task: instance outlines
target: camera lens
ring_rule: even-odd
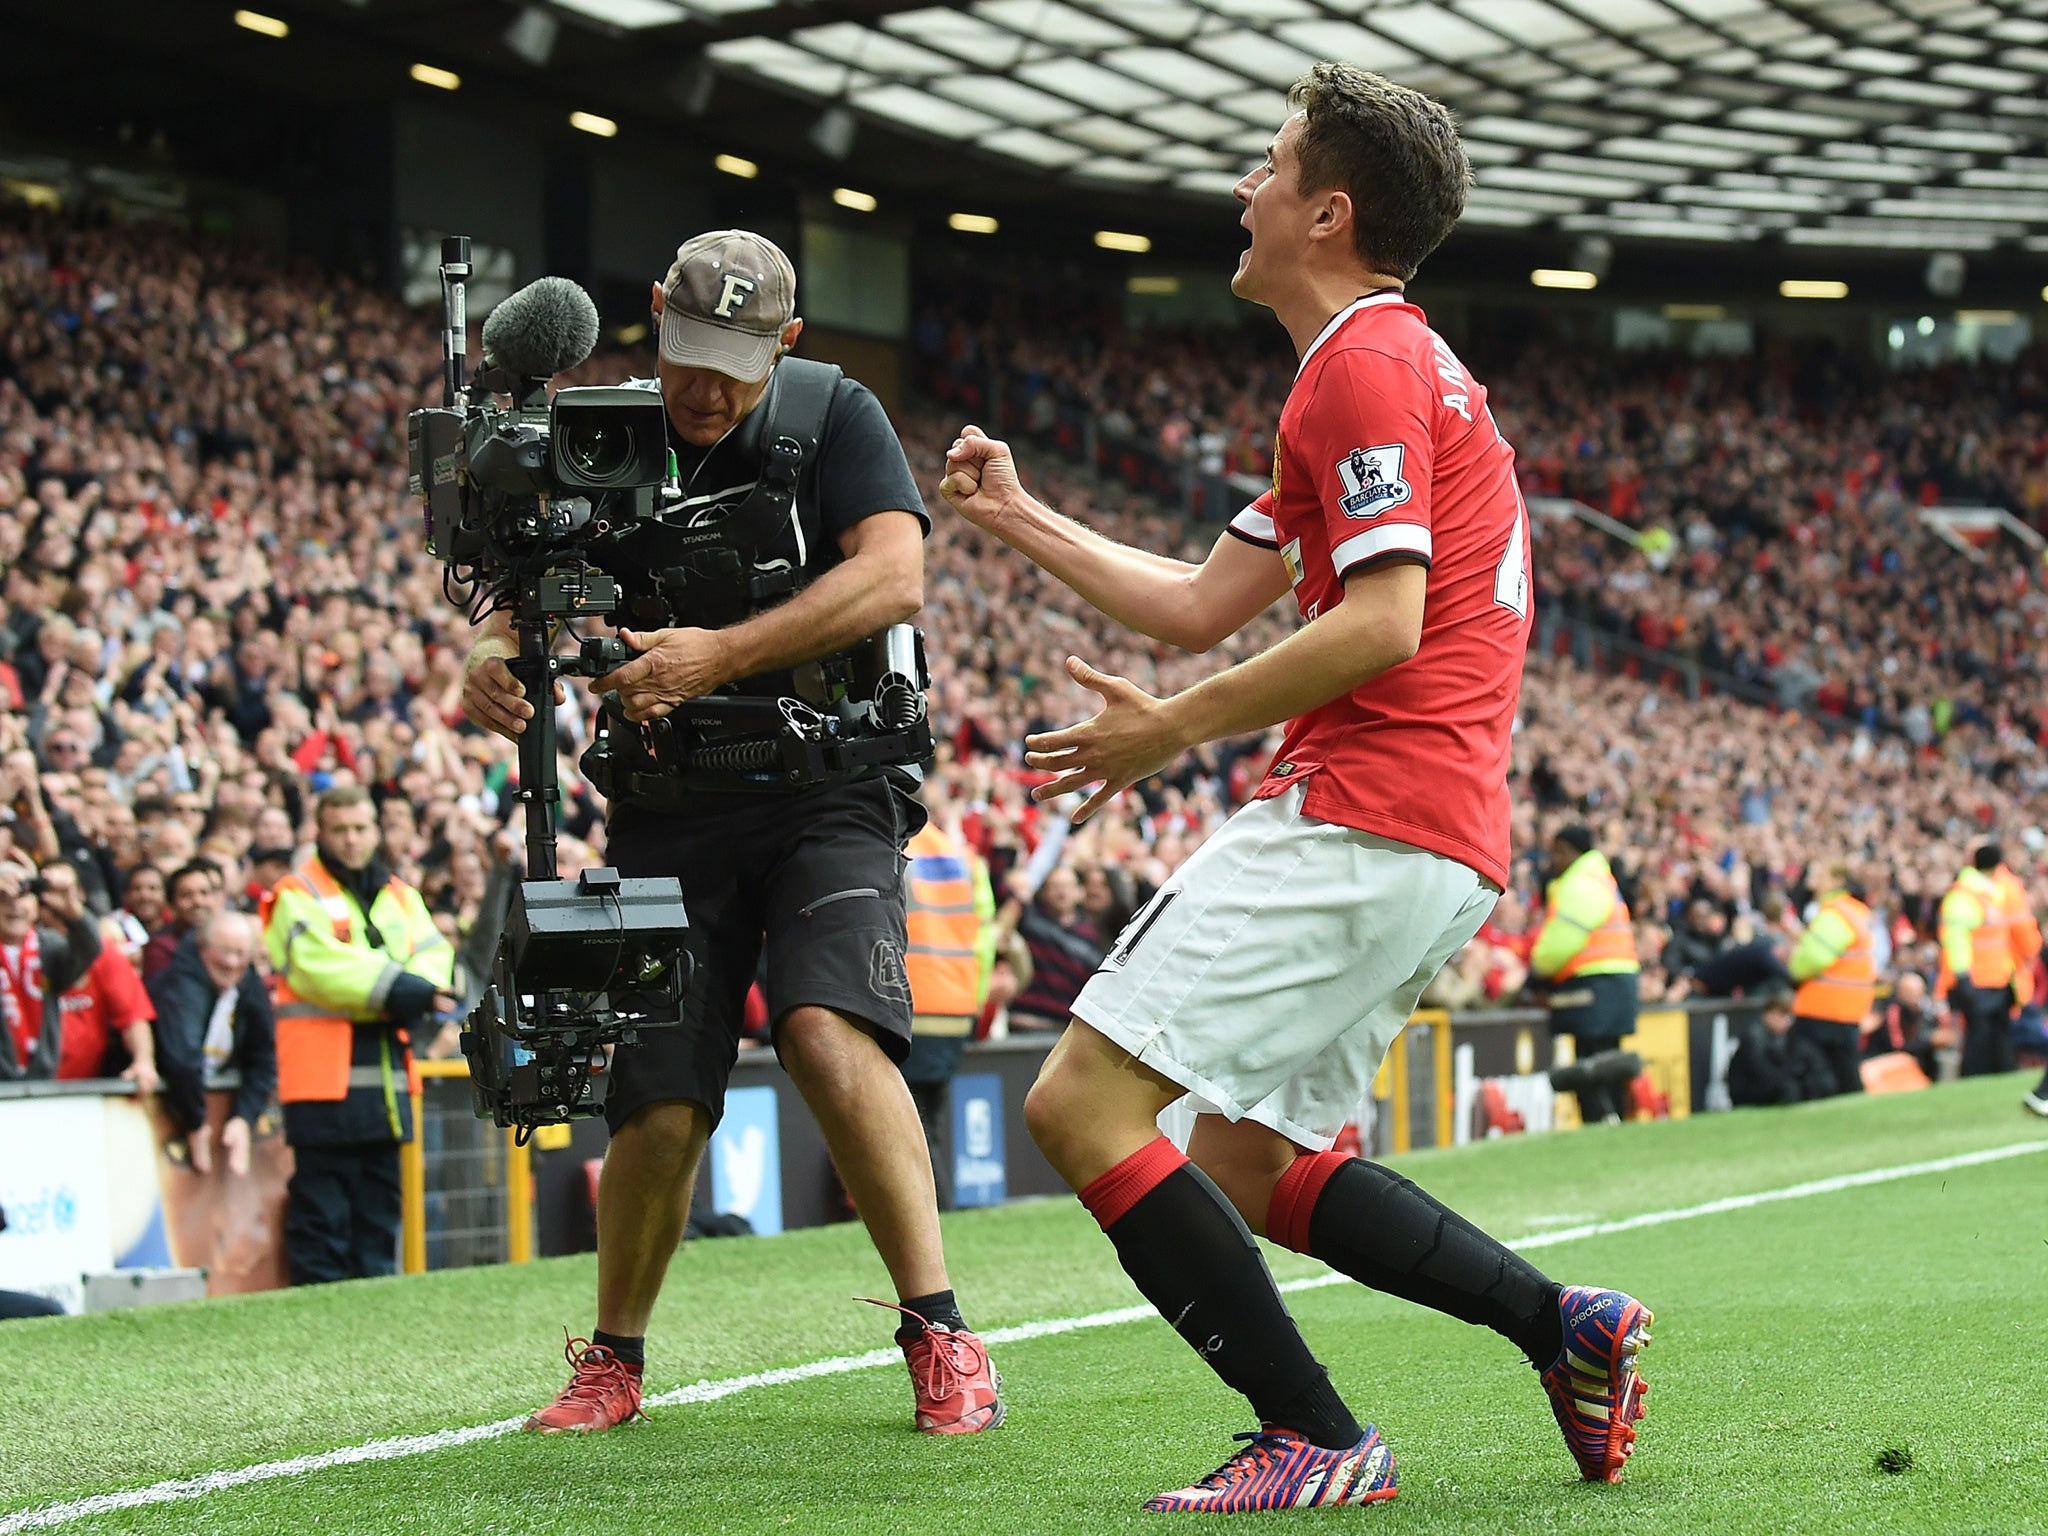
[[[560,451],[564,460],[583,481],[596,484],[608,482],[623,473],[634,461],[635,439],[632,428],[625,423],[586,419],[563,433]]]

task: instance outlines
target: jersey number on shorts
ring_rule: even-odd
[[[1144,912],[1126,928],[1127,937],[1123,940],[1110,958],[1110,963],[1120,966],[1128,963],[1136,947],[1179,893],[1178,889],[1169,889],[1161,892]]]

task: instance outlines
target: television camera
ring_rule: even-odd
[[[611,1049],[680,1022],[692,966],[684,945],[688,919],[676,879],[627,879],[611,868],[586,870],[573,882],[556,877],[557,744],[551,700],[557,677],[600,677],[630,659],[630,649],[616,636],[586,635],[573,652],[557,654],[558,633],[567,621],[608,615],[619,607],[618,585],[591,558],[607,533],[651,516],[673,477],[660,394],[637,388],[564,388],[548,401],[548,381],[591,355],[599,332],[595,305],[567,279],[544,278],[499,303],[483,327],[484,370],[465,378],[470,240],[457,236],[442,241],[444,404],[411,412],[408,432],[410,487],[425,509],[427,550],[445,563],[444,592],[476,621],[509,611],[519,650],[506,664],[537,707],[518,742],[518,799],[525,809],[526,876],[512,895],[489,977],[468,1014],[460,1039],[470,1067],[476,1114],[519,1133],[602,1111]]]

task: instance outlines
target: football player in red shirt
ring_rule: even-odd
[[[1089,721],[1028,740],[1030,765],[1057,773],[1038,800],[1094,784],[1081,819],[1196,744],[1288,723],[1283,745],[1256,794],[1133,919],[1083,992],[1025,1107],[1033,1137],[1104,1228],[1135,1283],[1223,1380],[1249,1398],[1262,1429],[1215,1473],[1149,1501],[1150,1510],[1242,1510],[1369,1502],[1394,1495],[1393,1458],[1375,1430],[1356,1420],[1300,1337],[1251,1238],[1255,1230],[1363,1282],[1502,1333],[1535,1365],[1583,1477],[1618,1481],[1641,1411],[1634,1362],[1651,1314],[1622,1292],[1562,1286],[1387,1168],[1329,1151],[1431,976],[1485,921],[1508,877],[1510,735],[1529,632],[1529,529],[1513,466],[1479,386],[1402,290],[1461,214],[1470,171],[1453,122],[1438,103],[1352,66],[1321,63],[1298,83],[1269,157],[1236,188],[1250,238],[1233,291],[1275,310],[1302,359],[1279,425],[1273,489],[1240,514],[1199,567],[1116,545],[1027,496],[1007,447],[968,426],[950,449],[943,492],[952,505],[1131,629],[1192,651],[1208,650],[1290,591],[1306,624],[1272,649],[1166,700],[1070,657],[1069,673],[1103,702]],[[1184,1096],[1199,1113],[1186,1158],[1157,1131],[1157,1115]]]

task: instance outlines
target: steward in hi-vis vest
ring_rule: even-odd
[[[1640,970],[1630,913],[1606,857],[1592,846],[1591,830],[1575,823],[1560,830],[1550,844],[1550,864],[1557,873],[1547,888],[1545,917],[1531,953],[1531,973],[1552,985],[1548,998],[1552,1035],[1572,1035],[1579,1059],[1613,1048],[1635,1028]],[[1589,1124],[1624,1116],[1627,1106],[1627,1084],[1604,1081],[1577,1091],[1582,1116]]]
[[[1873,920],[1862,886],[1851,878],[1846,864],[1832,863],[1822,873],[1823,894],[1814,917],[1791,954],[1788,967],[1798,988],[1793,1000],[1793,1032],[1816,1048],[1827,1062],[1839,1094],[1861,1091],[1860,1069],[1862,1026],[1875,1005],[1877,977]]]
[[[906,958],[913,1012],[913,1041],[902,1069],[923,1122],[941,1209],[952,1208],[952,1184],[946,1121],[950,1086],[987,994],[997,940],[995,899],[987,867],[956,831],[933,819],[908,842],[905,884],[908,942]]]
[[[2024,883],[2008,865],[2001,863],[1993,874],[2003,903],[2008,927],[2009,942],[2016,962],[2014,979],[2015,1001],[2018,1007],[2025,1008],[2036,1000],[2033,994],[2034,962],[2043,949],[2043,936]]]
[[[418,891],[395,878],[377,855],[378,825],[368,793],[349,785],[326,792],[318,803],[318,852],[264,896],[263,917],[277,1023],[278,1093],[296,1163],[286,1202],[286,1247],[293,1284],[393,1273],[399,1224],[398,1146],[412,1137],[411,1097],[419,1082],[410,1049],[410,1031],[429,1022],[438,1005],[449,1007],[454,951],[436,927]]]
[[[2018,975],[2040,943],[2030,910],[2024,912],[2028,928],[2015,928],[2019,915],[2012,910],[2008,893],[1996,876],[2004,856],[1999,846],[1989,843],[1976,850],[1971,866],[1961,871],[1941,902],[1939,923],[1941,959],[1936,988],[1963,1024],[1962,1076],[2010,1071],[2015,1063],[2010,1028]]]
[[[908,969],[916,1034],[970,1036],[984,996],[995,950],[995,901],[986,865],[970,847],[934,822],[920,830],[907,846]]]

